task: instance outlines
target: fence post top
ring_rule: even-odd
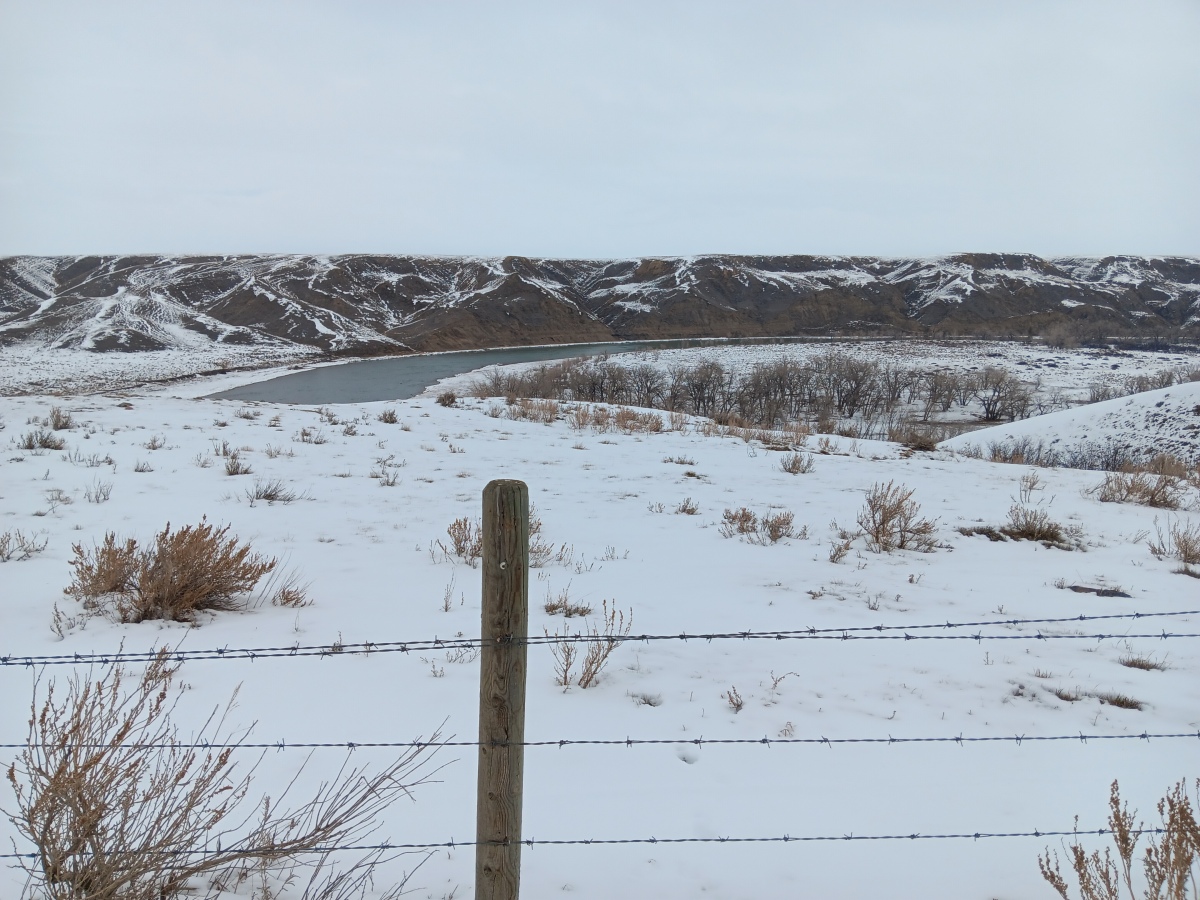
[[[527,485],[524,481],[517,479],[495,479],[488,482],[484,490],[486,491],[506,489],[528,489]]]

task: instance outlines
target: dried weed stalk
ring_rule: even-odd
[[[1110,789],[1108,825],[1116,848],[1116,859],[1109,848],[1088,854],[1078,842],[1067,847],[1082,900],[1119,900],[1126,892],[1131,900],[1182,900],[1197,896],[1196,862],[1200,854],[1200,827],[1184,781],[1178,782],[1156,806],[1161,821],[1157,829],[1146,829],[1120,800],[1118,783],[1114,780]],[[1061,870],[1057,852],[1048,849],[1037,860],[1043,877],[1064,900],[1070,900],[1070,887]],[[1142,858],[1141,879],[1135,877],[1134,854],[1140,839],[1149,834]],[[1139,880],[1143,889],[1140,894],[1135,885]]]
[[[632,627],[633,617],[631,609],[627,620],[624,612],[618,611],[615,605],[610,611],[607,601],[603,601],[603,613],[599,624],[589,622],[586,633],[593,639],[588,645],[578,682],[580,689],[586,689],[594,684],[613,651],[619,645],[619,639],[628,636]]]
[[[304,765],[278,798],[251,798],[257,763],[239,771],[232,747],[197,749],[194,744],[238,744],[225,722],[234,701],[212,713],[198,735],[183,739],[171,719],[179,698],[168,650],[162,650],[133,684],[126,668],[114,663],[96,676],[72,675],[60,695],[55,683],[35,687],[26,745],[6,774],[15,795],[15,807],[3,812],[36,855],[18,860],[28,879],[21,897],[42,900],[169,900],[193,894],[200,880],[216,891],[231,891],[256,875],[275,897],[286,892],[308,870],[305,898],[352,898],[382,857],[369,855],[343,870],[320,848],[360,843],[377,829],[377,817],[395,800],[410,796],[411,788],[428,780],[429,746],[411,751],[376,772],[344,762],[335,777],[320,784],[310,800],[286,806]]]

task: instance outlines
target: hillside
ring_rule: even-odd
[[[745,337],[818,334],[833,330],[944,335],[989,331],[1000,334],[1057,333],[1074,338],[1106,334],[1193,337],[1200,333],[1200,260],[1179,258],[1042,259],[1028,254],[966,254],[929,259],[721,256],[603,260],[432,258],[396,256],[16,257],[0,260],[0,346],[32,342],[42,347],[102,351],[211,350],[241,359],[250,350],[272,354],[327,352],[355,355],[535,344],[675,337]]]

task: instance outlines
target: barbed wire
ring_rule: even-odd
[[[753,745],[769,747],[776,745],[819,745],[884,744],[889,745],[951,743],[962,746],[978,743],[1011,743],[1017,746],[1026,743],[1071,741],[1085,744],[1091,741],[1124,740],[1145,741],[1175,739],[1200,740],[1200,730],[1194,732],[1115,734],[1005,735],[992,736],[876,737],[829,738],[825,737],[691,738],[550,739],[518,742],[496,741],[485,742],[464,740],[379,742],[294,742],[281,740],[273,742],[224,742],[134,743],[115,745],[104,743],[50,745],[35,743],[0,743],[0,749],[42,749],[53,746],[63,749],[108,749],[116,746],[136,750],[165,749],[193,749],[204,750],[249,749],[282,751],[296,749],[343,749],[350,750],[387,748],[406,749],[504,747],[508,746],[562,748],[578,746],[621,746],[628,747],[664,745],[701,747],[713,745]]]
[[[976,832],[925,834],[917,832],[900,834],[785,835],[757,837],[741,837],[729,836],[707,837],[552,839],[526,838],[517,842],[501,841],[447,841],[432,843],[390,843],[331,846],[317,846],[301,851],[307,853],[328,853],[340,851],[374,851],[451,849],[484,846],[509,846],[514,842],[526,847],[545,846],[590,845],[746,843],[769,843],[857,841],[978,840],[998,838],[1038,838],[1100,836],[1111,834],[1111,829],[1092,830],[1001,832]],[[168,856],[197,856],[221,854],[252,857],[263,854],[261,850],[248,849],[244,851],[228,850],[125,850],[121,852]],[[0,859],[38,859],[39,853],[0,853]],[[1130,833],[1162,835],[1167,831],[1161,828],[1144,828]]]
[[[911,633],[932,630],[1026,625],[1059,624],[1104,620],[1186,616],[1200,614],[1200,610],[1178,611],[1030,619],[1012,619],[906,625],[853,626],[836,628],[810,628],[790,630],[620,635],[581,633],[566,635],[549,634],[506,641],[531,646],[570,643],[644,643],[673,640],[692,641],[737,640],[825,640],[848,641],[879,640],[1060,640],[1163,639],[1200,637],[1200,633],[1091,633],[982,634],[955,635]],[[320,657],[465,649],[481,649],[485,644],[483,638],[443,638],[421,640],[345,643],[237,648],[228,647],[193,650],[161,648],[144,651],[118,651],[111,653],[79,653],[48,655],[0,655],[0,666],[25,667],[90,663],[149,662],[165,651],[170,659],[177,661],[226,659],[249,660],[286,657]]]

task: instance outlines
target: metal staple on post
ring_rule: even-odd
[[[484,488],[482,524],[483,553],[478,785],[477,789],[476,900],[515,900],[519,897],[528,616],[528,487],[519,480],[493,480]]]

